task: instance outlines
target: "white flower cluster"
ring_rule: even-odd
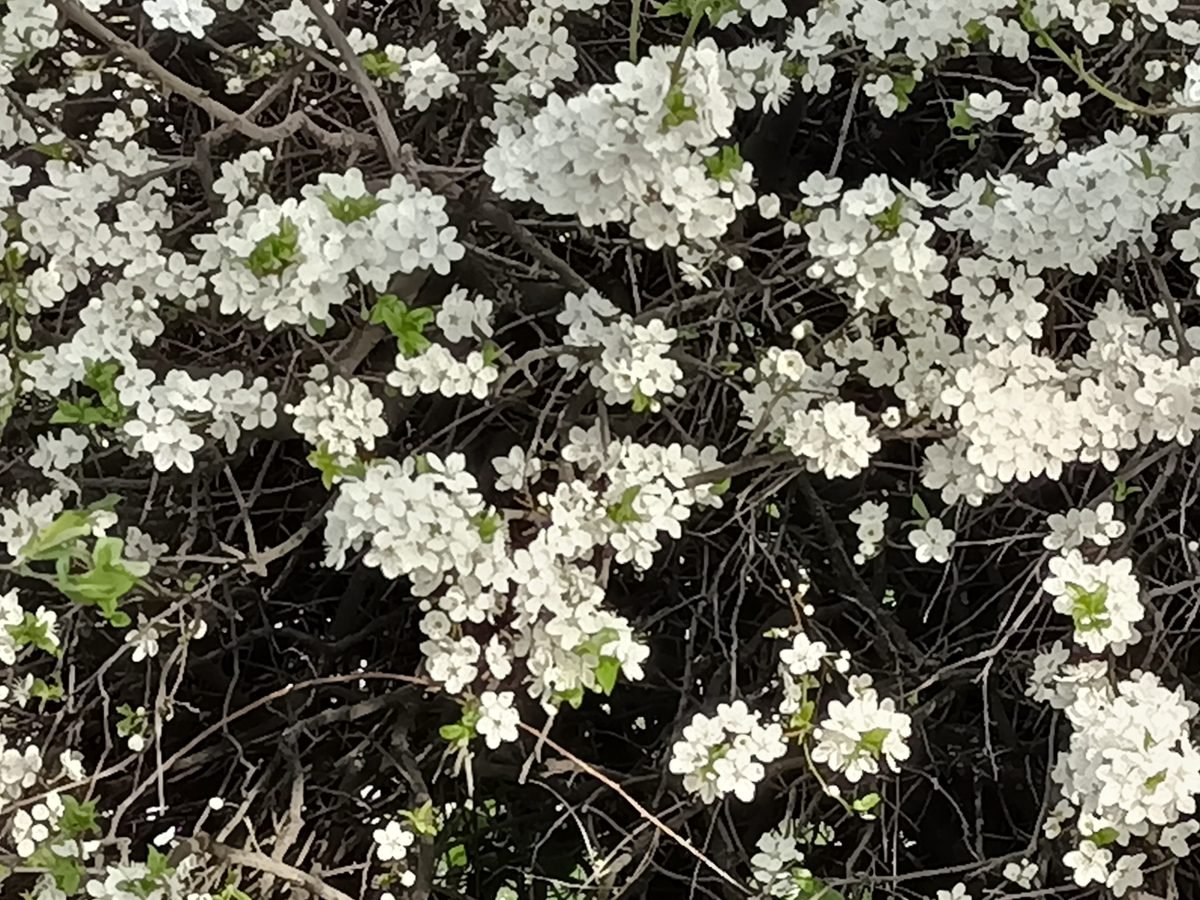
[[[801,900],[810,893],[805,888],[812,873],[803,866],[804,856],[795,833],[795,823],[785,821],[776,828],[763,834],[756,843],[756,852],[750,860],[755,885],[764,897],[782,900]]]
[[[667,356],[678,333],[657,318],[640,325],[593,289],[581,295],[567,293],[564,308],[556,320],[568,328],[564,343],[569,347],[591,351],[588,356],[564,354],[558,357],[559,363],[570,372],[584,371],[592,384],[604,391],[605,402],[612,405],[634,403],[635,408],[659,409],[662,397],[676,393],[683,374],[678,363]]]
[[[944,525],[938,517],[932,517],[910,532],[908,538],[915,551],[915,556],[918,562],[929,562],[948,563],[956,536],[955,532]]]
[[[493,88],[500,101],[518,102],[528,97],[539,99],[546,98],[553,90],[556,81],[571,81],[577,73],[577,54],[569,39],[569,32],[545,6],[534,6],[523,26],[508,26],[499,30],[489,37],[484,47],[484,58],[503,57],[504,69],[511,73],[506,81],[497,83]]]
[[[877,555],[884,539],[886,522],[889,514],[888,505],[882,502],[864,501],[861,505],[849,514],[849,520],[857,526],[856,533],[858,545],[853,561],[858,565],[862,565],[869,559]]]
[[[486,8],[481,0],[438,0],[438,4],[441,9],[454,13],[460,28],[470,31],[486,32]]]
[[[647,568],[660,545],[659,532],[676,535],[695,504],[718,505],[721,499],[709,486],[687,488],[686,478],[715,467],[715,450],[700,452],[677,445],[644,447],[629,440],[601,442],[598,429],[574,429],[562,456],[576,468],[577,480],[563,480],[533,498],[543,520],[514,547],[508,522],[521,512],[496,510],[485,503],[461,455],[369,463],[362,478],[344,478],[326,522],[327,564],[341,565],[351,550],[367,545],[364,563],[379,567],[387,577],[409,576],[425,613],[421,623],[427,670],[452,693],[463,693],[481,680],[492,685],[509,677],[517,658],[523,659],[529,694],[551,709],[564,700],[578,702],[584,690],[610,690],[618,672],[638,679],[647,653],[625,619],[603,608],[604,587],[592,560],[597,546],[612,546],[616,562]],[[484,711],[489,739],[512,740],[511,693],[495,691]],[[543,465],[525,460],[523,453],[498,459],[497,472],[515,486],[518,469],[525,487],[535,481]]]
[[[824,764],[853,784],[861,780],[863,776],[878,774],[881,760],[894,772],[899,771],[899,764],[911,756],[907,740],[911,735],[911,718],[908,714],[897,711],[891,698],[880,699],[868,675],[849,678],[851,697],[849,701],[831,700],[826,709],[825,717],[813,731],[815,743],[811,759]]]
[[[1183,819],[1196,813],[1196,796],[1200,791],[1200,756],[1188,735],[1198,707],[1184,698],[1182,687],[1170,692],[1154,674],[1136,671],[1113,687],[1108,682],[1080,689],[1066,711],[1073,727],[1069,748],[1060,753],[1052,774],[1064,797],[1046,824],[1049,836],[1056,836],[1066,818],[1075,817],[1080,838],[1077,848],[1065,855],[1064,862],[1073,869],[1076,882],[1081,886],[1094,882],[1108,885],[1119,896],[1141,884],[1132,870],[1139,870],[1146,854],[1130,854],[1113,863],[1115,846],[1128,847],[1134,837],[1150,840],[1183,856],[1188,854],[1187,837],[1200,829],[1195,821]]]
[[[192,429],[203,423],[208,435],[223,442],[227,452],[232,452],[243,430],[270,427],[275,423],[278,398],[261,375],[248,383],[245,375],[238,370],[196,379],[184,370],[171,370],[159,382],[151,370],[128,367],[114,381],[121,403],[135,414],[123,427],[126,435],[133,439],[131,453],[151,455],[156,469],[163,472],[173,468],[190,473],[194,467],[194,455],[204,444],[203,438]]]
[[[280,203],[263,194],[250,206],[231,200],[227,214],[216,222],[212,233],[195,236],[194,243],[202,252],[200,268],[208,273],[223,314],[241,313],[252,320],[262,320],[268,329],[293,324],[321,329],[333,324],[331,308],[345,303],[353,294],[351,275],[383,292],[393,276],[429,269],[446,275],[452,262],[462,258],[465,249],[456,241],[456,229],[448,224],[444,198],[415,187],[398,174],[380,192],[368,192],[359,169],[350,169],[344,175],[320,174],[317,184],[303,187],[301,198],[289,198]]]
[[[1082,547],[1087,541],[1098,547],[1106,547],[1125,532],[1125,524],[1119,520],[1114,519],[1114,505],[1107,500],[1092,508],[1071,509],[1063,514],[1051,514],[1046,521],[1050,530],[1043,540],[1043,544],[1047,549],[1068,551]]]
[[[386,61],[384,79],[401,84],[405,98],[404,109],[427,110],[432,102],[457,91],[459,79],[439,56],[434,42],[430,42],[422,47],[407,48],[397,45],[389,45],[381,52]]]
[[[267,147],[249,150],[233,160],[222,162],[220,169],[220,175],[213,183],[213,190],[226,205],[241,199],[251,199],[257,196],[261,189],[261,183],[266,171],[267,164],[273,157],[273,151]]]
[[[373,451],[376,439],[387,434],[387,424],[383,417],[383,401],[373,396],[368,385],[357,379],[348,379],[336,374],[331,380],[327,366],[317,365],[310,371],[304,383],[304,398],[297,403],[287,405],[284,411],[294,416],[293,428],[311,445],[333,456],[335,463],[343,467],[359,457],[360,450]]]
[[[45,649],[52,651],[59,647],[60,641],[57,631],[57,614],[43,606],[39,607],[35,613],[27,613],[21,605],[18,590],[14,588],[4,594],[0,594],[0,663],[11,666],[15,664],[19,651],[28,644],[28,639],[20,639],[20,633],[17,629],[28,621],[29,628],[40,633]]]
[[[31,539],[54,521],[63,510],[64,506],[62,491],[55,489],[32,499],[28,489],[22,489],[13,496],[12,504],[0,509],[0,541],[9,557],[18,563],[22,558],[22,552]]]
[[[1026,162],[1031,164],[1043,155],[1062,154],[1068,148],[1061,135],[1060,126],[1063,121],[1081,116],[1081,95],[1076,92],[1065,94],[1059,91],[1057,80],[1051,77],[1043,80],[1042,89],[1048,98],[1040,102],[1033,99],[1026,100],[1022,112],[1012,118],[1013,126],[1030,135],[1031,148],[1026,155]]]
[[[397,354],[394,369],[387,376],[387,384],[399,389],[404,396],[438,393],[446,397],[471,396],[481,400],[486,398],[491,384],[499,379],[499,372],[482,351],[472,350],[461,361],[444,345],[434,343],[419,354],[410,356],[402,352]]]
[[[681,739],[673,745],[669,768],[672,773],[682,775],[684,788],[698,795],[704,803],[711,803],[719,798],[732,793],[745,803],[753,800],[756,786],[765,776],[764,765],[782,757],[787,752],[780,723],[763,724],[760,713],[750,711],[742,700],[731,702],[719,704],[712,718],[698,712],[683,730]]]
[[[451,289],[443,300],[435,318],[435,323],[449,342],[453,343],[469,339],[473,340],[486,339],[493,334],[492,318],[494,307],[493,300],[480,296],[471,297],[466,289],[456,286]]]
[[[715,243],[743,208],[754,203],[750,164],[718,154],[717,142],[729,138],[738,103],[754,105],[753,97],[741,97],[731,60],[707,38],[685,52],[677,75],[673,75],[676,48],[655,47],[636,63],[618,62],[615,83],[597,85],[567,100],[551,92],[543,108],[530,117],[516,103],[499,111],[495,119],[496,144],[485,152],[484,166],[498,194],[510,200],[535,200],[550,213],[576,215],[584,225],[630,222],[632,235],[651,248],[686,245],[698,254],[715,252]]]
[[[410,847],[414,844],[416,836],[412,830],[396,820],[388,820],[384,826],[373,831],[373,837],[375,844],[375,853],[380,862],[401,863],[407,858]],[[397,880],[401,887],[411,887],[416,881],[416,873],[404,866],[398,873]]]
[[[1118,654],[1141,638],[1135,626],[1144,616],[1145,610],[1140,599],[1140,586],[1132,571],[1132,562],[1129,558],[1091,563],[1086,561],[1078,549],[1072,549],[1052,558],[1049,563],[1050,574],[1042,583],[1043,590],[1054,598],[1054,611],[1073,617],[1074,639],[1093,652],[1101,652],[1110,646]]]
[[[142,0],[142,7],[154,27],[161,30],[171,30],[186,34],[190,34],[196,38],[203,38],[206,28],[214,22],[217,14],[204,0]]]

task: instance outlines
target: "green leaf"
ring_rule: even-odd
[[[609,506],[607,512],[608,518],[618,524],[625,524],[642,521],[641,517],[632,507],[641,490],[641,486],[635,485],[624,490],[618,503]]]
[[[615,657],[602,656],[595,670],[595,676],[597,685],[604,694],[611,695],[614,688],[621,669],[621,664]]]
[[[307,461],[320,471],[323,486],[327,489],[331,488],[336,477],[348,477],[361,478],[366,474],[366,465],[360,460],[355,460],[349,463],[345,463],[338,457],[330,453],[327,442],[323,442],[307,456]]]
[[[897,233],[903,220],[902,213],[904,206],[904,197],[900,194],[888,208],[871,219],[872,223],[886,236],[892,236]]]
[[[45,869],[50,874],[59,890],[69,895],[75,894],[79,890],[85,871],[80,860],[72,858],[59,856],[47,847],[40,847],[27,860],[30,866]]]
[[[715,26],[718,23],[727,15],[742,9],[739,0],[707,0],[706,7],[706,14],[711,24]]]
[[[704,160],[709,176],[718,181],[732,180],[733,174],[741,170],[744,162],[737,144],[722,147],[718,153],[708,157]]]
[[[35,678],[30,689],[30,695],[34,698],[47,702],[63,700],[64,690],[61,684],[57,682],[53,683],[48,683],[44,680],[40,678]]]
[[[69,145],[64,141],[49,143],[37,143],[32,146],[34,150],[50,159],[65,161],[71,158],[72,151]]]
[[[468,855],[465,845],[459,843],[450,847],[446,852],[444,857],[447,867],[452,869],[459,868],[465,868],[468,863]]]
[[[445,740],[452,743],[456,743],[469,739],[466,729],[460,723],[453,723],[444,725],[439,728],[439,735]]]
[[[490,543],[501,528],[503,521],[502,517],[497,514],[487,515],[489,514],[480,513],[473,518],[472,522],[478,530],[483,541]]]
[[[815,717],[816,709],[816,702],[811,700],[806,700],[801,705],[800,709],[792,715],[789,724],[789,730],[797,731],[804,733],[811,729]]]
[[[344,224],[350,224],[373,215],[384,203],[372,195],[349,198],[338,197],[327,191],[321,198],[333,217]]]
[[[116,628],[128,628],[132,623],[131,617],[123,611],[119,610],[115,610],[106,616],[109,624]]]
[[[1145,791],[1152,792],[1159,786],[1164,783],[1167,777],[1167,771],[1164,770],[1146,779],[1144,783]]]
[[[388,57],[386,53],[379,51],[362,54],[361,59],[365,71],[372,77],[381,80],[388,79],[399,75],[402,71],[400,65]]]
[[[730,490],[732,484],[731,479],[727,477],[719,481],[712,484],[709,489],[710,493],[716,496],[722,496]]]
[[[925,503],[919,494],[913,494],[911,499],[912,507],[915,512],[923,523],[929,521],[930,514]]]
[[[69,838],[74,839],[89,834],[99,834],[100,830],[97,818],[96,803],[91,800],[81,803],[69,794],[62,797],[64,811],[59,824],[60,831]]]
[[[652,399],[640,390],[639,386],[635,384],[633,388],[631,406],[633,413],[639,413],[644,412],[650,408],[652,404]]]
[[[280,221],[278,230],[259,241],[245,262],[248,269],[259,278],[282,274],[287,268],[298,260],[298,246],[299,228],[286,217]]]
[[[853,811],[861,813],[868,813],[882,802],[882,798],[878,793],[872,792],[854,800],[852,804]]]
[[[28,560],[35,561],[57,558],[80,538],[88,535],[92,532],[90,512],[79,510],[69,510],[62,513],[52,522],[32,537],[22,549],[21,555]]]
[[[483,358],[484,364],[490,366],[494,365],[502,353],[502,349],[497,344],[489,340],[484,342],[481,351]]]
[[[1113,827],[1102,829],[1086,837],[1098,847],[1103,847],[1116,841],[1119,836],[1119,832]]]
[[[46,623],[40,621],[34,613],[26,612],[21,622],[7,627],[7,631],[19,647],[31,645],[53,655],[58,655],[59,651],[58,645],[50,636]]]
[[[1143,490],[1140,486],[1130,485],[1122,479],[1118,479],[1114,482],[1113,491],[1114,501],[1119,503],[1125,501],[1130,496]]]
[[[696,109],[690,105],[688,98],[679,85],[673,85],[665,99],[666,112],[663,117],[660,129],[665,132],[676,126],[699,119]]]
[[[407,820],[416,834],[434,837],[439,833],[439,829],[432,802],[427,800],[424,804],[412,810],[401,810],[401,816]]]
[[[395,295],[385,294],[378,298],[370,313],[370,323],[384,325],[396,338],[399,350],[405,357],[410,358],[417,356],[430,346],[431,342],[425,336],[424,331],[435,319],[434,310],[428,307],[420,307],[411,309]]]
[[[898,74],[891,75],[893,83],[892,93],[898,100],[897,108],[899,112],[905,111],[909,106],[911,102],[911,92],[916,88],[916,79],[912,75]]]
[[[972,20],[966,23],[965,30],[966,39],[970,43],[974,44],[986,40],[990,32],[988,28],[980,22],[976,20]]]
[[[973,130],[976,124],[976,120],[969,114],[967,107],[967,101],[965,99],[954,102],[953,107],[953,114],[947,121],[948,127],[953,131],[969,132]]]
[[[1107,608],[1108,586],[1105,582],[1093,590],[1089,590],[1076,583],[1067,582],[1067,587],[1072,599],[1071,613],[1076,630],[1080,632],[1098,631],[1110,626],[1112,621]]]
[[[146,877],[156,882],[168,877],[174,873],[174,868],[169,865],[169,857],[152,847],[148,849],[146,864],[148,871]]]
[[[859,740],[859,746],[867,751],[877,758],[882,755],[884,743],[891,732],[889,728],[874,728],[863,733]]]
[[[577,686],[569,691],[561,691],[555,692],[554,697],[560,701],[566,703],[573,708],[577,709],[581,706],[584,696],[584,690],[581,686]]]

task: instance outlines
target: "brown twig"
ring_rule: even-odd
[[[220,122],[228,124],[250,139],[266,143],[282,141],[300,131],[308,133],[325,146],[345,150],[358,146],[376,147],[374,139],[353,131],[333,132],[320,128],[305,112],[294,112],[278,124],[270,126],[259,125],[210,96],[206,92],[175,74],[156,61],[149,53],[116,34],[75,0],[47,0],[70,21],[81,27],[97,41],[118,53],[140,70],[158,81],[166,90],[179,94]]]
[[[346,67],[348,76],[358,88],[380,135],[385,155],[393,172],[403,172],[406,167],[401,153],[400,140],[383,101],[377,89],[345,35],[320,0],[307,0],[307,4],[323,30],[340,54]]]
[[[606,775],[581,759],[532,726],[519,722],[520,728],[534,736],[542,743],[550,747],[581,770],[594,778],[612,790],[634,809],[639,815],[693,856],[702,864],[739,891],[748,896],[750,892],[740,883],[726,872],[690,842],[642,805],[618,784]]]

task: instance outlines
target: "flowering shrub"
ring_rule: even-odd
[[[1197,614],[1200,526],[1192,512],[1200,456],[1200,23],[1177,0],[818,0],[437,0],[8,0],[0,16],[0,896],[44,900],[209,900],[704,896],[813,900],[1184,897],[1200,894]]]

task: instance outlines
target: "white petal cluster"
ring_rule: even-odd
[[[304,383],[304,397],[299,403],[286,405],[285,411],[294,416],[294,428],[314,447],[323,448],[343,465],[360,456],[360,450],[374,451],[376,439],[387,434],[387,424],[383,417],[383,402],[372,395],[369,386],[357,379],[348,379],[336,374],[331,380],[327,366],[317,365],[310,371]]]
[[[1043,590],[1054,598],[1054,610],[1072,617],[1075,626],[1074,639],[1093,652],[1100,652],[1111,646],[1115,653],[1122,653],[1128,645],[1138,641],[1141,637],[1135,626],[1144,616],[1145,610],[1140,598],[1140,586],[1132,571],[1132,562],[1129,558],[1089,563],[1077,549],[1068,551],[1050,559],[1049,574],[1042,584]]]
[[[485,690],[479,697],[479,720],[476,726],[478,733],[484,737],[489,748],[496,749],[503,743],[516,741],[519,735],[518,729],[519,713],[513,707],[515,696],[511,691],[498,692]]]
[[[154,27],[161,30],[171,30],[203,39],[205,30],[216,18],[216,12],[202,0],[142,0],[142,7]]]
[[[1026,156],[1026,163],[1033,163],[1042,155],[1060,154],[1066,151],[1067,146],[1061,135],[1060,128],[1062,121],[1081,116],[1081,95],[1075,91],[1068,94],[1059,91],[1056,78],[1043,79],[1042,90],[1047,96],[1045,100],[1039,101],[1032,99],[1026,100],[1022,112],[1012,118],[1013,125],[1020,130],[1028,133],[1031,147]]]
[[[89,442],[86,436],[71,429],[64,429],[56,435],[39,435],[37,449],[29,456],[29,463],[45,474],[64,471],[82,461]]]
[[[216,221],[213,233],[198,235],[192,240],[202,252],[200,266],[209,276],[223,314],[241,313],[271,329],[286,325],[325,327],[333,323],[330,309],[351,299],[354,287],[351,276],[383,292],[394,276],[429,268],[443,275],[465,253],[446,214],[444,198],[417,188],[401,176],[394,176],[388,186],[374,193],[367,191],[360,171],[351,168],[345,175],[323,174],[298,197],[279,202],[260,194],[252,205],[231,201],[226,215]],[[355,217],[345,213],[335,214],[340,203],[360,202],[374,208]]]
[[[725,55],[709,38],[685,52],[673,90],[671,74],[676,48],[654,47],[636,63],[618,62],[615,83],[597,85],[567,100],[552,92],[541,110],[531,116],[512,109],[510,116],[496,116],[496,144],[485,153],[484,167],[498,194],[510,200],[535,200],[550,213],[576,215],[584,225],[630,222],[632,235],[653,249],[684,244],[710,252],[740,210],[754,202],[748,163],[726,178],[711,177],[704,161],[730,133],[737,107],[734,76]]]
[[[605,592],[594,564],[596,547],[611,546],[615,563],[649,567],[663,531],[676,537],[695,505],[719,505],[720,497],[708,486],[686,487],[688,477],[716,467],[716,453],[676,445],[643,447],[629,440],[602,442],[598,431],[575,428],[563,453],[578,475],[533,498],[544,517],[514,545],[505,513],[486,505],[460,454],[371,462],[361,478],[344,478],[326,522],[327,563],[341,566],[350,551],[366,546],[365,564],[379,567],[388,578],[408,575],[425,614],[420,622],[427,670],[452,693],[507,679],[516,659],[523,659],[528,693],[551,709],[564,700],[578,701],[584,691],[608,690],[617,672],[636,680],[648,653],[625,619],[603,607]],[[519,470],[528,488],[545,464],[512,454],[496,469],[514,485]],[[495,708],[495,734],[508,736],[510,715]],[[501,690],[494,701],[506,707]]]
[[[1114,519],[1114,505],[1109,501],[1103,501],[1094,508],[1069,509],[1065,514],[1052,514],[1047,519],[1047,525],[1050,530],[1043,540],[1043,545],[1049,550],[1070,550],[1080,548],[1087,542],[1099,547],[1105,547],[1125,532],[1125,524],[1119,520]]]
[[[438,0],[438,4],[441,9],[451,12],[456,16],[459,27],[469,31],[486,32],[486,8],[481,0]]]
[[[493,87],[499,100],[516,102],[528,97],[543,99],[552,93],[556,81],[571,81],[577,73],[577,53],[570,41],[568,28],[561,24],[546,6],[540,5],[531,8],[524,26],[511,25],[498,30],[488,38],[484,48],[484,58],[502,57],[510,74],[506,81],[498,83]]]
[[[1075,870],[1075,879],[1080,885],[1110,879],[1112,872],[1124,872],[1132,863],[1109,870],[1113,854],[1109,845],[1127,846],[1132,838],[1157,835],[1170,844],[1177,835],[1166,830],[1196,812],[1196,796],[1200,791],[1200,756],[1190,739],[1190,728],[1198,707],[1184,698],[1182,687],[1170,692],[1152,673],[1135,672],[1114,687],[1106,684],[1081,690],[1066,711],[1073,728],[1069,748],[1059,754],[1052,775],[1068,805],[1066,813],[1075,815],[1082,839],[1077,849],[1067,854],[1065,862]]]
[[[899,763],[909,758],[910,750],[906,740],[911,736],[911,719],[908,714],[897,711],[891,697],[880,700],[873,686],[858,691],[848,702],[834,700],[829,702],[824,718],[812,733],[816,743],[812,751],[812,760],[826,765],[852,783],[857,783],[864,775],[878,774],[881,761],[894,772],[899,770]]]
[[[795,414],[783,431],[782,444],[804,462],[809,472],[822,472],[829,478],[852,477],[864,470],[881,445],[879,439],[871,434],[871,422],[849,402],[829,401],[817,407]]]
[[[804,855],[796,835],[796,823],[785,821],[773,830],[764,833],[755,844],[756,852],[750,859],[753,878],[762,896],[784,900],[801,900],[806,892],[802,888],[803,880],[812,874],[803,866]]]
[[[204,446],[204,439],[194,428],[203,425],[208,436],[222,441],[227,452],[232,452],[244,430],[273,426],[276,420],[277,395],[269,389],[266,379],[260,375],[248,383],[245,375],[239,370],[197,379],[184,370],[171,370],[159,382],[150,370],[131,367],[118,376],[115,383],[122,404],[135,412],[122,428],[131,440],[131,454],[150,454],[156,469],[166,471],[174,468],[190,473],[194,467],[194,454]]]
[[[471,297],[466,289],[456,286],[451,289],[443,300],[436,315],[435,323],[447,340],[452,343],[464,340],[477,340],[490,337],[493,333],[492,320],[494,301],[482,296]]]
[[[423,352],[411,357],[401,353],[397,354],[393,371],[388,374],[387,382],[406,396],[439,393],[444,397],[471,396],[481,400],[487,396],[491,384],[499,378],[499,373],[495,366],[488,362],[481,351],[471,351],[461,361],[442,344],[432,344]]]
[[[848,515],[849,520],[857,526],[856,531],[858,547],[853,560],[860,566],[878,553],[885,535],[885,528],[889,512],[887,503],[867,500]]]
[[[405,48],[398,45],[389,45],[382,51],[392,66],[385,80],[401,83],[404,95],[404,109],[427,110],[433,102],[456,92],[459,84],[459,79],[439,56],[434,41],[421,47]]]
[[[64,509],[63,493],[56,489],[32,498],[27,489],[21,489],[0,510],[0,541],[9,557],[17,563],[22,559],[22,550],[37,533],[53,522]]]
[[[944,526],[939,518],[933,516],[921,526],[912,530],[908,536],[909,542],[914,548],[917,562],[933,561],[946,564],[949,560],[956,535],[954,531]]]
[[[765,777],[765,765],[783,756],[787,749],[779,723],[763,724],[760,712],[750,711],[742,700],[719,704],[713,717],[698,712],[683,730],[681,739],[673,745],[669,768],[672,773],[682,775],[684,788],[698,795],[704,803],[712,803],[717,799],[732,793],[745,803],[753,800],[757,783]]]
[[[542,463],[540,459],[527,453],[519,446],[514,446],[506,456],[492,458],[491,463],[497,474],[496,486],[497,490],[523,490],[538,482],[542,471]]]
[[[653,410],[658,408],[662,397],[674,393],[683,373],[678,363],[667,356],[678,333],[657,318],[640,325],[629,314],[623,314],[609,301],[592,289],[582,295],[568,294],[557,320],[569,329],[564,341],[567,346],[591,351],[588,356],[559,355],[559,363],[569,371],[584,371],[592,384],[604,391],[605,402],[614,405],[638,402]]]

